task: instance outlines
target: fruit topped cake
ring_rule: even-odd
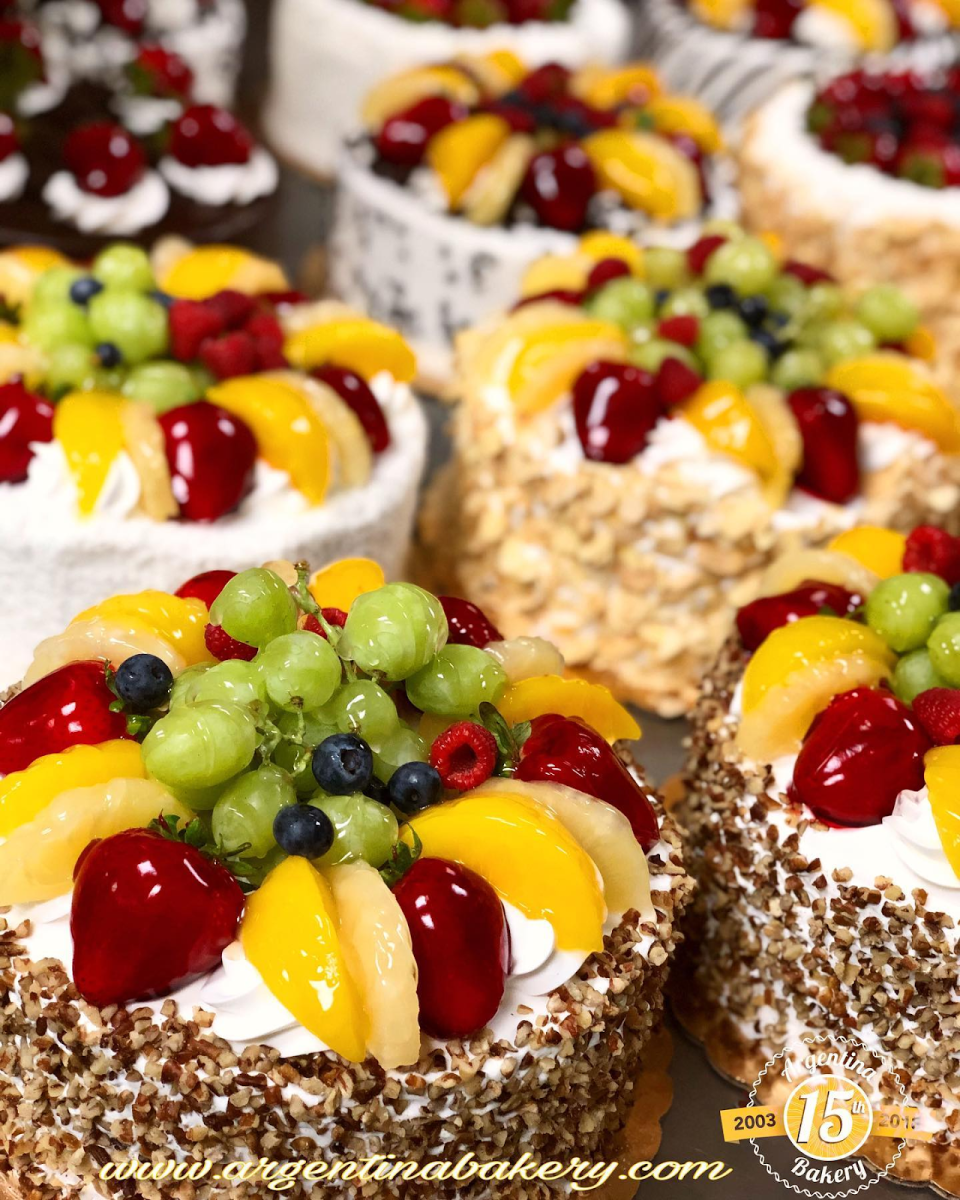
[[[262,1158],[322,1174],[330,1164],[381,1155],[378,1196],[487,1196],[491,1177],[476,1173],[484,1160],[591,1158],[602,1154],[630,1109],[643,1048],[662,1017],[662,991],[689,892],[676,830],[620,739],[640,736],[635,720],[603,688],[566,677],[559,651],[537,638],[504,639],[476,606],[405,583],[385,584],[371,561],[350,559],[310,575],[305,563],[283,563],[188,581],[175,596],[153,591],[111,598],[38,648],[22,688],[0,710],[0,908],[0,1167],[35,1200],[68,1200],[87,1195],[104,1164],[139,1158],[217,1164]],[[401,1183],[389,1171],[409,1160],[466,1158],[475,1166],[452,1182]],[[201,1175],[190,1186],[196,1200],[223,1195],[223,1185]],[[262,1195],[259,1178],[230,1184],[232,1197]],[[97,1195],[127,1196],[124,1183],[96,1182]]]
[[[797,81],[782,88],[747,122],[741,150],[744,220],[761,229],[773,220],[789,251],[834,272],[840,280],[861,287],[868,278],[896,284],[912,299],[937,339],[943,382],[955,386],[960,372],[960,299],[956,285],[960,257],[960,66],[944,71],[919,73],[856,71],[820,83]]]
[[[860,522],[957,524],[960,499],[960,416],[923,361],[934,349],[909,300],[889,286],[844,291],[824,272],[783,256],[777,243],[726,224],[712,227],[686,252],[597,233],[584,236],[575,255],[545,258],[528,272],[523,298],[510,313],[464,335],[459,342],[458,381],[463,396],[454,421],[455,460],[434,485],[422,522],[428,570],[479,603],[508,635],[529,629],[558,643],[571,667],[601,679],[622,696],[669,716],[684,713],[696,698],[698,681],[725,638],[734,609],[751,598],[764,568],[783,548],[824,544]]]
[[[785,81],[849,69],[860,63],[885,66],[898,72],[945,67],[956,59],[960,46],[960,13],[952,0],[646,0],[640,9],[641,51],[653,58],[670,84],[681,85],[710,104],[726,120],[743,118]]]
[[[553,62],[532,70],[514,56],[501,53],[413,69],[384,81],[367,96],[363,111],[366,133],[346,147],[333,235],[332,288],[342,298],[399,327],[416,347],[428,382],[442,382],[449,369],[451,336],[514,302],[525,268],[544,254],[575,250],[575,236],[595,229],[637,234],[666,228],[679,245],[692,244],[704,217],[732,217],[737,208],[720,131],[711,114],[697,101],[664,93],[655,73],[643,63],[621,68],[586,67],[575,71]]]
[[[263,121],[272,145],[288,160],[315,174],[330,176],[337,167],[341,138],[357,131],[363,98],[376,83],[402,70],[463,55],[516,54],[535,65],[555,61],[573,67],[589,63],[612,64],[627,58],[631,35],[627,7],[619,0],[276,0],[273,11],[270,45],[271,71]]]
[[[38,5],[6,6],[0,22],[0,242],[41,241],[85,255],[112,238],[175,232],[207,240],[226,240],[251,230],[264,219],[267,201],[278,185],[277,164],[224,105],[231,94],[237,47],[224,63],[219,41],[238,42],[244,23],[239,0],[185,0],[195,22],[185,31],[167,30],[167,19],[186,16],[180,6],[145,0],[58,0]],[[235,40],[232,35],[233,22],[240,22]]]
[[[136,245],[109,245],[85,268],[35,246],[0,252],[0,294],[11,321],[0,325],[0,581],[10,608],[0,639],[0,684],[15,682],[30,644],[56,630],[109,589],[126,590],[144,580],[162,586],[224,562],[245,562],[252,550],[318,558],[348,552],[375,555],[392,575],[403,568],[426,446],[425,422],[410,389],[414,356],[397,332],[329,303],[312,304],[291,290],[279,265],[232,247],[159,246],[152,260]],[[58,583],[37,593],[30,580],[41,575]]]
[[[924,525],[905,536],[870,526],[851,531],[834,550],[792,552],[771,566],[757,599],[739,611],[734,634],[706,679],[694,715],[683,810],[700,886],[691,933],[699,953],[681,1011],[709,1048],[728,1047],[725,1071],[752,1083],[765,1059],[808,1032],[851,1033],[895,1065],[908,1102],[921,1108],[932,1142],[908,1143],[893,1171],[955,1192],[960,1103],[954,1028],[958,982],[957,923],[960,918],[960,828],[956,807],[960,768],[960,539]]]

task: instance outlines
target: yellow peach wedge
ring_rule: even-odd
[[[88,516],[93,513],[112,466],[125,445],[124,430],[121,413],[125,403],[124,398],[111,392],[92,391],[70,393],[59,402],[54,410],[53,433],[63,450],[77,493],[78,508],[81,515]]]
[[[471,106],[479,100],[479,90],[476,83],[465,70],[455,65],[417,67],[385,79],[368,92],[362,106],[361,119],[368,129],[378,129],[393,115],[428,97],[439,96]]]
[[[386,581],[382,567],[371,559],[358,557],[338,560],[314,572],[309,582],[309,590],[318,604],[324,608],[336,608],[347,613],[358,596],[379,589]]]
[[[628,205],[649,214],[655,220],[671,222],[691,218],[698,214],[702,205],[702,191],[696,169],[677,149],[661,137],[640,130],[604,129],[590,135],[583,142],[584,149],[591,161],[603,186],[616,191]]]
[[[336,318],[332,314],[330,318],[290,332],[285,343],[285,353],[291,364],[299,370],[310,371],[326,364],[332,364],[352,370],[369,381],[382,372],[387,372],[400,382],[410,382],[416,374],[416,357],[400,334],[386,326],[361,316]]]
[[[888,0],[810,0],[811,7],[828,12],[831,16],[847,25],[860,49],[865,52],[888,53],[895,45],[898,39],[897,19],[894,7]]]
[[[954,453],[960,451],[960,410],[931,380],[924,366],[894,352],[878,352],[871,355],[845,361],[831,368],[825,380],[826,386],[839,390],[850,398],[862,420],[892,423],[930,438],[944,451]]]
[[[619,703],[605,686],[581,680],[552,675],[543,675],[524,679],[508,687],[498,703],[499,711],[511,725],[532,720],[538,716],[554,713],[565,717],[579,717],[611,743],[621,739],[636,740],[642,735],[640,726],[624,706]]]
[[[622,105],[638,106],[661,93],[661,84],[654,67],[639,63],[620,67],[607,67],[592,65],[580,68],[571,79],[571,91],[575,96],[594,107],[602,109],[612,109]]]
[[[132,628],[143,627],[164,640],[181,655],[188,666],[212,660],[205,644],[205,631],[210,617],[203,602],[194,598],[182,598],[172,594],[156,590],[146,590],[141,592],[111,597],[81,612],[70,625],[81,625],[92,620],[102,619],[107,622],[129,622]]]
[[[202,300],[226,289],[253,294],[288,291],[289,283],[281,267],[277,264],[238,247],[223,245],[211,245],[196,247],[186,245],[182,253],[171,254],[163,270],[159,273],[158,282],[163,291],[176,298]]]
[[[660,95],[652,98],[644,107],[644,115],[652,120],[656,131],[663,134],[684,134],[693,139],[704,153],[715,154],[723,149],[724,143],[720,128],[712,113],[707,107],[691,97],[666,95]]]
[[[925,781],[936,828],[946,857],[955,874],[960,878],[960,745],[937,746],[929,751],[925,758]]]
[[[762,576],[758,591],[759,596],[778,595],[792,590],[806,581],[812,580],[839,585],[851,592],[865,598],[879,582],[879,576],[848,555],[827,550],[807,549],[789,553],[774,561]]]
[[[447,125],[428,142],[426,160],[437,176],[444,190],[450,208],[457,211],[474,181],[510,137],[511,129],[505,119],[493,113],[478,113]]]
[[[766,427],[758,412],[750,403],[744,393],[733,384],[719,380],[702,384],[682,406],[682,414],[702,435],[712,449],[731,456],[755,472],[763,479],[773,479],[779,470],[780,462],[775,447]]]
[[[99,616],[86,620],[74,620],[65,631],[44,640],[35,648],[33,660],[24,677],[24,686],[29,685],[60,667],[72,662],[98,658],[108,662],[115,668],[131,656],[142,653],[152,654],[164,661],[176,678],[188,665],[182,654],[145,621],[130,618],[110,620]]]
[[[862,566],[879,580],[888,578],[902,572],[906,541],[905,535],[897,531],[875,526],[859,526],[835,536],[827,546],[827,552],[844,555]]]

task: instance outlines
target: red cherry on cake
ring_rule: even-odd
[[[215,521],[236,508],[252,486],[254,468],[257,457],[257,442],[246,423],[225,410],[206,401],[200,401],[169,410],[158,417],[164,436],[173,492],[184,519],[201,522]]]
[[[169,151],[175,159],[189,167],[244,164],[249,161],[255,145],[254,140],[243,124],[230,111],[211,105],[193,105],[185,110],[172,126]]]
[[[806,581],[789,592],[758,599],[740,609],[736,619],[737,629],[744,647],[751,652],[757,649],[775,629],[804,617],[818,615],[826,608],[840,616],[850,616],[862,602],[862,597],[837,585],[813,581]]]
[[[224,569],[215,569],[204,572],[192,577],[179,587],[175,594],[182,598],[196,598],[201,600],[209,610],[227,582],[235,576],[236,572]]]
[[[20,146],[19,140],[12,117],[8,113],[0,111],[0,163],[19,150]]]
[[[645,448],[650,433],[663,414],[663,407],[655,389],[653,376],[645,370],[630,364],[601,361],[591,364],[578,376],[573,389],[573,405],[576,429],[585,457],[594,461],[620,464],[629,461]]]
[[[142,44],[139,49],[136,59],[128,70],[138,88],[153,96],[184,99],[189,97],[193,87],[194,78],[191,70],[182,58],[158,44]]]
[[[0,776],[24,769],[41,756],[58,753],[74,745],[92,745],[127,736],[126,718],[122,712],[112,712],[109,706],[117,699],[108,686],[104,661],[96,660],[74,662],[57,669],[15,695],[0,708]]]
[[[98,121],[79,126],[68,135],[63,152],[64,162],[82,190],[102,197],[113,197],[126,194],[141,180],[147,168],[146,155],[141,147],[122,126],[108,121]]]
[[[83,999],[99,1007],[164,995],[219,965],[223,951],[235,938],[245,902],[243,893],[232,873],[191,846],[146,830],[129,830],[98,842],[84,854],[76,874],[70,922],[74,945],[73,980]]]
[[[485,648],[490,642],[503,640],[503,636],[477,605],[465,599],[449,596],[438,596],[439,600],[446,616],[449,630],[448,643]]]
[[[590,202],[598,187],[594,169],[583,149],[576,142],[567,142],[553,149],[536,154],[529,165],[521,187],[522,198],[530,205],[544,225],[569,232],[579,231],[585,224]]]
[[[555,99],[566,92],[571,75],[570,68],[555,62],[551,62],[542,65],[526,76],[519,84],[517,90],[528,102],[541,103]]]
[[[860,475],[858,456],[858,420],[856,411],[848,398],[833,389],[813,387],[796,390],[787,399],[798,425],[803,444],[803,462],[796,481],[798,485],[820,499],[844,505],[859,493]]]
[[[547,714],[533,719],[531,733],[523,745],[516,778],[529,782],[552,782],[575,788],[618,809],[629,820],[637,841],[648,852],[660,837],[657,817],[650,800],[602,736],[579,719]]]
[[[147,0],[96,0],[104,21],[135,37],[141,33],[148,14],[148,5]]]
[[[753,36],[766,39],[786,40],[790,38],[795,21],[804,8],[803,0],[756,0],[754,15]]]
[[[26,480],[33,453],[29,444],[50,442],[53,437],[53,407],[47,399],[28,390],[20,379],[0,385],[0,483],[18,483]]]
[[[687,261],[690,271],[696,275],[702,274],[710,257],[718,249],[728,240],[725,236],[717,234],[701,236],[687,251]]]
[[[425,1032],[439,1038],[463,1038],[485,1027],[500,1007],[510,960],[509,933],[501,902],[490,884],[475,873],[459,865],[439,859],[420,858],[392,889],[408,923],[419,978],[417,988],[420,1007],[420,1023]]]
[[[600,288],[613,279],[630,276],[632,272],[630,266],[621,258],[605,258],[597,262],[591,269],[587,278],[587,290],[591,292]]]
[[[376,137],[376,147],[381,157],[389,162],[405,166],[416,166],[422,161],[429,141],[442,129],[467,115],[467,109],[461,104],[441,96],[432,96],[420,100],[400,112],[389,117]]]
[[[389,447],[391,440],[390,430],[381,406],[366,381],[355,372],[348,369],[328,364],[313,371],[315,378],[330,387],[348,406],[354,413],[362,426],[374,453],[381,453]]]
[[[876,824],[892,813],[899,791],[920,789],[924,782],[924,756],[932,744],[909,708],[888,692],[861,687],[835,697],[813,721],[796,762],[790,795],[807,806],[821,821],[840,826],[863,826]]]

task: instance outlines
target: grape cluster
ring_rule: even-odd
[[[257,567],[232,577],[212,605],[209,619],[229,637],[258,651],[251,661],[236,659],[190,667],[172,684],[167,709],[143,740],[146,770],[202,816],[218,849],[243,861],[246,875],[257,882],[288,853],[304,853],[326,866],[361,859],[379,868],[389,860],[398,838],[398,813],[406,817],[443,797],[440,775],[428,762],[431,744],[417,731],[424,713],[440,718],[439,726],[477,713],[482,703],[496,703],[508,683],[504,669],[494,657],[476,646],[448,644],[448,621],[438,598],[412,584],[393,582],[356,599],[342,629],[327,624],[306,588],[304,569],[293,589],[270,569]],[[305,611],[320,623],[321,635],[302,627]]]

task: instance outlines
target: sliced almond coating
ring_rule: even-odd
[[[149,402],[129,399],[123,406],[120,415],[125,447],[138,473],[141,483],[141,507],[152,520],[163,521],[175,518],[179,513],[179,506],[173,495],[163,433]]]
[[[469,187],[463,199],[463,212],[476,225],[494,225],[501,221],[514,201],[536,147],[534,139],[527,134],[513,134],[499,149]]]

